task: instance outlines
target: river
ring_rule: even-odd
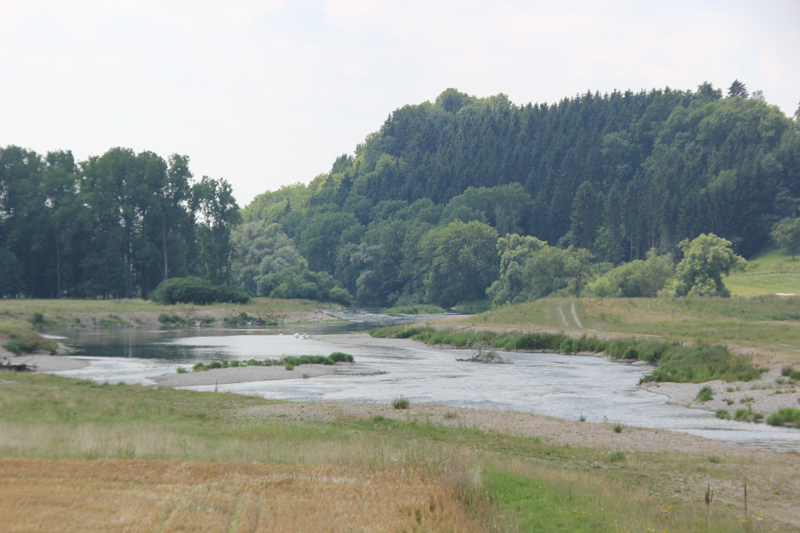
[[[718,419],[712,413],[671,403],[666,396],[638,388],[639,378],[654,367],[619,363],[600,357],[537,353],[500,353],[513,364],[495,365],[456,362],[470,352],[425,346],[420,343],[402,347],[368,346],[327,341],[304,339],[302,335],[355,333],[380,325],[425,320],[436,316],[390,317],[362,310],[339,312],[346,321],[248,329],[210,328],[195,329],[139,328],[68,329],[51,332],[79,351],[75,357],[89,361],[90,366],[58,374],[101,382],[153,384],[149,377],[176,372],[178,367],[190,368],[197,361],[263,359],[270,357],[329,354],[339,350],[353,355],[357,362],[383,371],[376,375],[333,375],[314,378],[242,383],[219,386],[219,390],[296,401],[334,401],[387,403],[401,394],[414,403],[437,403],[460,407],[527,412],[574,420],[583,415],[589,422],[609,421],[634,426],[680,431],[728,443],[760,449],[800,451],[800,430]],[[195,390],[214,390],[214,386],[197,386]]]

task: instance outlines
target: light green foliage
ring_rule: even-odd
[[[549,246],[544,242],[532,237],[524,237],[517,235],[507,235],[504,239],[499,239],[497,248],[501,258],[500,279],[494,282],[486,292],[495,304],[519,303],[541,298],[560,291],[578,295],[588,281],[595,277],[591,267],[591,255],[587,249],[576,249],[571,246],[566,250]]]
[[[455,221],[449,224],[432,229],[421,240],[419,245],[420,269],[424,279],[425,297],[427,301],[443,307],[449,307],[461,302],[483,299],[486,289],[497,276],[497,232],[488,225],[475,221],[466,224],[460,221]]]
[[[786,253],[792,256],[792,262],[797,254],[800,250],[800,218],[792,220],[787,219],[776,225],[770,234],[774,242]]]
[[[252,294],[257,294],[258,279],[262,276],[279,272],[285,268],[303,266],[307,263],[287,235],[283,232],[278,224],[271,224],[265,227],[262,223],[252,222],[244,225],[235,232],[232,238],[234,250],[234,259],[232,265],[232,273],[236,282]]]
[[[607,276],[608,287],[598,284],[601,288],[601,292],[594,292],[599,296],[644,297],[655,297],[664,286],[674,273],[674,267],[669,256],[658,256],[654,248],[648,252],[646,260],[636,260],[618,267],[610,271]]]
[[[690,242],[687,238],[678,245],[684,255],[684,259],[677,265],[674,292],[675,296],[730,296],[729,292],[722,281],[722,276],[727,275],[733,270],[743,270],[747,262],[732,251],[730,242],[713,234],[703,234]]]
[[[500,258],[500,279],[494,282],[487,292],[494,303],[499,304],[510,302],[519,295],[523,293],[525,284],[522,275],[522,270],[526,262],[535,253],[547,246],[547,243],[531,236],[522,236],[518,234],[507,234],[506,236],[498,239],[497,248]]]

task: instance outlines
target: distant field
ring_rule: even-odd
[[[163,305],[148,300],[136,299],[94,300],[60,299],[0,299],[0,320],[5,316],[29,316],[37,312],[44,314],[47,319],[57,319],[58,315],[68,315],[86,313],[130,313],[141,312],[164,313],[185,313],[213,309],[227,309],[237,312],[246,312],[252,314],[275,314],[291,312],[311,312],[318,308],[319,303],[307,300],[259,298],[253,298],[249,304],[211,304],[206,306],[189,304]]]
[[[786,255],[770,244],[753,257],[749,258],[745,273],[734,273],[723,280],[733,296],[754,296],[762,294],[789,293],[800,293],[800,261],[792,261],[791,256]]]
[[[728,277],[725,281],[725,284],[731,292],[732,296],[753,296],[761,294],[774,294],[778,293],[789,294],[800,294],[800,274],[746,274]]]

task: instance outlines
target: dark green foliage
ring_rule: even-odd
[[[161,324],[168,325],[183,325],[186,323],[186,319],[178,315],[170,315],[163,313],[158,316],[158,320]]]
[[[710,386],[705,386],[701,388],[696,397],[696,400],[703,403],[709,401],[713,400],[713,391]]]
[[[332,361],[337,362],[349,362],[351,363],[355,361],[352,355],[340,352],[333,352],[329,357]]]
[[[767,424],[774,426],[783,426],[790,422],[795,427],[800,428],[800,409],[791,408],[787,407],[788,408],[782,408],[768,417],[766,420]]]
[[[715,414],[717,418],[722,419],[731,419],[731,416],[729,412],[725,409],[717,409]]]
[[[233,361],[213,362],[206,364],[199,362],[194,365],[193,372],[205,371],[217,368],[224,368],[244,366],[283,366],[290,370],[297,366],[314,364],[333,365],[337,362],[346,362],[353,363],[354,359],[352,355],[340,352],[334,352],[329,357],[321,356],[313,356],[285,357],[277,359],[268,359],[261,361],[253,359],[246,361]]]
[[[25,351],[30,351],[33,347],[26,344],[18,340],[9,340],[3,344],[3,348],[10,352],[14,353],[18,355]]]
[[[786,253],[792,256],[793,262],[800,249],[800,218],[795,219],[787,218],[774,226],[770,235],[773,241]]]
[[[223,318],[223,324],[228,327],[245,326],[255,326],[276,325],[278,322],[274,320],[267,320],[254,316],[249,315],[245,312],[241,312],[240,314],[232,317],[227,317]]]
[[[223,302],[232,303],[247,303],[251,299],[242,290],[226,286],[214,286],[209,281],[194,277],[174,278],[163,281],[151,294],[152,300],[165,305],[170,305],[178,303],[192,303],[200,305]]]
[[[409,400],[402,396],[400,396],[393,399],[391,403],[394,409],[401,410],[409,408],[410,404]]]
[[[781,370],[781,376],[788,377],[792,380],[796,381],[800,381],[800,370],[795,370],[790,366],[784,366]]]
[[[700,383],[713,380],[734,381],[750,381],[760,376],[760,371],[753,366],[749,356],[731,353],[726,346],[700,344],[692,347],[676,346],[660,358],[658,368],[643,381],[667,381]]]
[[[774,222],[793,214],[800,192],[795,176],[800,169],[800,132],[780,110],[759,99],[744,99],[737,84],[736,98],[722,99],[722,92],[705,83],[695,91],[656,90],[636,93],[585,94],[556,103],[516,106],[503,95],[479,99],[448,88],[434,103],[402,106],[349,157],[339,157],[328,174],[320,175],[306,186],[296,185],[259,196],[245,211],[246,220],[278,223],[305,256],[312,270],[325,270],[362,305],[408,305],[484,299],[484,295],[469,297],[480,277],[472,273],[456,278],[461,265],[444,249],[429,246],[426,237],[453,222],[486,224],[502,235],[534,236],[554,247],[584,249],[599,260],[613,263],[641,259],[654,247],[659,256],[676,253],[679,241],[713,233],[731,242],[735,252],[746,256],[762,246]],[[525,260],[501,269],[501,281],[489,297],[501,303],[563,291],[579,294],[586,280],[560,274],[567,264],[557,251],[549,251],[525,271]],[[609,294],[623,287],[625,294],[650,296],[663,285],[665,268],[649,284],[638,265]]]

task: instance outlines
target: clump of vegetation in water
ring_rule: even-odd
[[[278,359],[267,359],[260,361],[253,359],[245,361],[215,361],[208,363],[197,362],[193,367],[193,372],[205,371],[220,368],[230,368],[242,366],[290,366],[293,368],[297,366],[313,364],[332,365],[338,362],[344,362],[353,363],[354,359],[352,355],[340,352],[335,352],[328,356],[314,356],[286,357]]]
[[[766,421],[768,425],[777,426],[784,426],[790,424],[797,428],[800,428],[800,410],[789,407],[782,408],[768,417]]]

